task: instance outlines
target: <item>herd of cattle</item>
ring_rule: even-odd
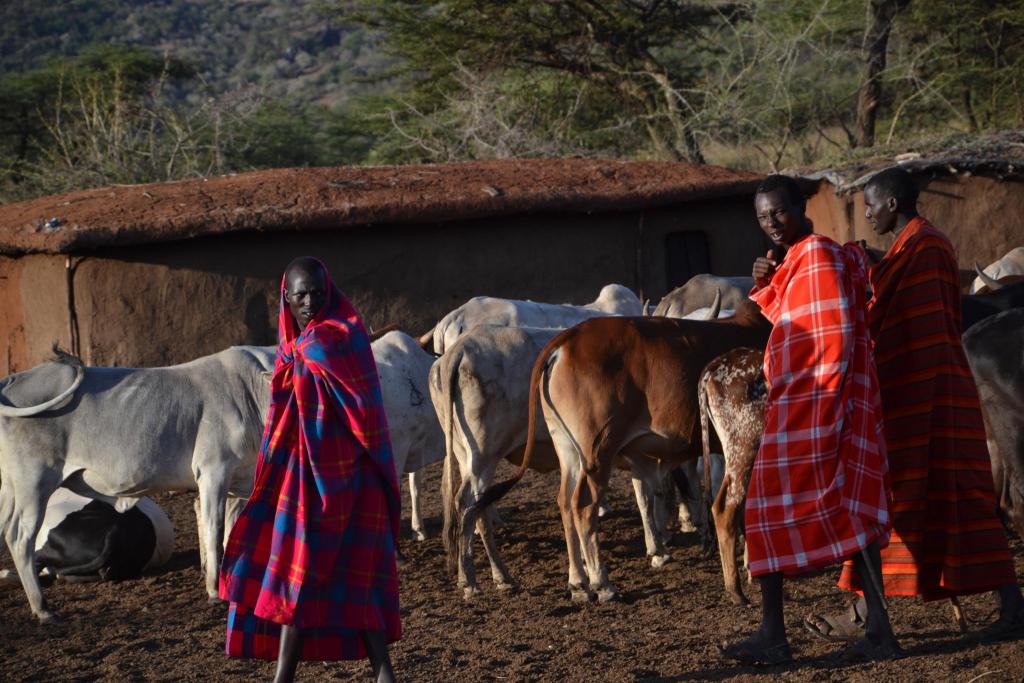
[[[398,474],[408,473],[414,537],[425,539],[419,498],[422,468],[443,459],[444,540],[450,566],[467,598],[479,593],[472,554],[474,530],[480,535],[497,589],[514,585],[495,540],[495,503],[530,469],[561,472],[558,500],[568,553],[568,584],[573,600],[611,600],[616,594],[600,555],[597,529],[613,467],[630,470],[650,563],[657,568],[671,559],[666,547],[669,501],[678,492],[680,527],[704,529],[708,549],[712,542],[709,508],[717,536],[726,592],[735,603],[745,603],[735,557],[746,487],[762,431],[766,390],[761,368],[770,326],[747,296],[752,280],[699,275],[666,296],[651,314],[630,289],[608,284],[591,305],[571,306],[478,297],[455,309],[419,339],[394,330],[373,341]],[[33,613],[43,622],[54,620],[40,589],[40,574],[77,580],[125,578],[167,561],[175,541],[168,519],[145,494],[176,490],[197,490],[196,512],[207,594],[217,598],[217,570],[223,542],[251,487],[274,360],[275,347],[234,347],[181,365],[146,369],[88,367],[60,351],[56,360],[0,380],[0,525],[18,574],[0,571],[0,580],[21,581]],[[988,267],[963,297],[964,341],[983,403],[997,495],[1006,518],[1024,534],[1024,247]],[[520,466],[513,478],[495,485],[496,465],[505,458]]]

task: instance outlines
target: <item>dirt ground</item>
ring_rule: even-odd
[[[445,569],[440,533],[439,469],[430,468],[424,498],[430,540],[420,544],[409,540],[406,520],[402,545],[407,561],[400,571],[404,639],[391,648],[398,678],[409,681],[573,681],[686,680],[901,681],[1024,681],[1024,640],[987,645],[957,633],[947,604],[895,599],[890,610],[907,657],[893,662],[840,666],[828,659],[838,646],[814,639],[799,626],[808,611],[836,609],[847,599],[834,586],[835,572],[789,584],[786,617],[796,661],[791,666],[763,669],[744,668],[718,659],[713,643],[753,631],[760,617],[755,594],[753,608],[735,607],[724,603],[719,563],[701,555],[696,534],[675,534],[672,561],[661,570],[650,569],[645,559],[639,516],[626,475],[616,473],[609,498],[614,512],[602,522],[603,549],[621,601],[604,605],[571,604],[567,590],[564,539],[555,506],[557,477],[532,473],[498,506],[508,524],[499,530],[501,548],[520,589],[500,594],[493,589],[479,543],[476,556],[484,594],[474,602],[465,602]],[[156,497],[172,517],[178,536],[176,551],[168,565],[137,581],[81,585],[57,584],[44,591],[63,621],[46,629],[35,623],[20,587],[0,589],[0,681],[162,681],[271,679],[274,663],[229,659],[223,655],[225,608],[208,606],[200,575],[191,493]],[[301,663],[299,680],[367,679],[367,663]],[[965,612],[975,629],[995,617],[994,597],[985,595],[965,599]],[[1024,577],[1024,543],[1014,538],[1013,547],[1018,575]],[[0,566],[11,566],[4,548]]]

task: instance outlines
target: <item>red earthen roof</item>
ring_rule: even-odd
[[[651,208],[676,203],[752,193],[760,175],[714,167],[682,163],[565,158],[487,161],[428,165],[281,169],[142,185],[118,185],[29,200],[0,207],[0,254],[83,252],[101,247],[176,240],[228,232],[333,229],[388,223],[437,223],[463,219],[536,212],[597,212]]]

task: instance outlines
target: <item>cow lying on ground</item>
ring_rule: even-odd
[[[599,553],[597,503],[602,499],[616,458],[626,463],[636,477],[655,483],[661,478],[663,465],[671,466],[699,456],[697,381],[705,366],[724,351],[741,346],[764,348],[771,327],[752,302],[740,302],[734,318],[711,321],[680,320],[664,318],[595,318],[561,333],[548,343],[536,361],[531,375],[528,436],[535,434],[537,401],[541,401],[544,417],[554,443],[562,477],[558,498],[569,557],[569,587],[574,600],[588,600],[595,594],[602,602],[616,596]],[[525,474],[536,442],[530,437],[517,476],[488,489],[472,507],[479,510],[499,499]]]
[[[969,290],[970,294],[980,293],[987,285],[985,276],[996,281],[1008,276],[1017,276],[1024,275],[1024,247],[1016,247],[1008,252],[1002,257],[998,259],[982,270],[976,267],[979,271],[978,275],[972,283]]]
[[[432,348],[434,353],[440,356],[450,349],[462,334],[476,326],[486,324],[510,327],[530,327],[554,329],[563,329],[593,317],[614,315],[629,316],[640,316],[643,312],[643,305],[632,291],[622,285],[610,284],[603,288],[594,302],[582,306],[549,304],[482,296],[475,297],[444,316],[433,329],[422,336],[419,341],[424,348]]]
[[[63,354],[59,360],[0,380],[0,525],[34,614],[44,623],[56,617],[46,606],[35,570],[35,541],[49,498],[61,485],[84,496],[113,503],[115,498],[136,497],[153,492],[198,489],[206,532],[206,556],[218,559],[206,567],[206,589],[211,599],[216,599],[220,544],[224,534],[225,500],[228,494],[246,496],[251,492],[253,473],[269,392],[268,371],[272,368],[273,354],[261,347],[236,347],[173,367],[144,369],[84,367],[78,360]]]
[[[124,580],[139,577],[144,571],[164,565],[173,553],[174,533],[170,520],[160,507],[148,497],[139,498],[131,507],[121,512],[108,502],[91,500],[61,487],[50,497],[36,543],[35,570],[44,576],[62,578],[72,581]],[[15,583],[19,580],[14,572],[0,570],[0,580]]]
[[[721,445],[724,461],[724,472],[720,484],[714,486],[709,469],[705,478],[705,490],[709,496],[713,494],[711,507],[726,592],[734,605],[749,604],[742,590],[736,563],[736,545],[743,516],[746,493],[753,465],[763,435],[767,390],[763,370],[764,351],[751,348],[737,348],[712,360],[705,368],[699,380],[698,387],[703,453],[710,454],[712,427]]]
[[[1000,509],[1020,534],[1024,537],[1024,309],[1016,309],[998,314],[979,323],[963,334],[964,347],[978,388],[984,414],[995,489]]]
[[[753,278],[748,276],[725,277],[706,274],[700,274],[693,277],[684,284],[668,293],[658,304],[653,315],[676,318],[688,317],[698,309],[710,307],[716,296],[720,298],[721,309],[735,309],[741,301],[747,300],[748,293],[753,286]]]

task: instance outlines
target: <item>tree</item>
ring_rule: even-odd
[[[910,4],[910,0],[868,0],[869,19],[864,38],[863,47],[865,70],[857,101],[856,132],[855,145],[862,147],[874,146],[877,110],[880,103],[882,91],[882,75],[885,70],[889,39],[896,16]]]
[[[389,49],[402,58],[412,79],[416,109],[421,112],[443,106],[446,95],[458,89],[457,75],[468,72],[480,77],[547,70],[600,93],[594,100],[613,104],[600,117],[606,125],[622,125],[623,114],[628,118],[628,126],[644,131],[654,157],[704,161],[692,122],[703,106],[696,96],[703,75],[700,54],[716,48],[705,40],[710,30],[733,19],[740,11],[738,4],[655,0],[565,0],[561,2],[458,0],[424,3],[407,0],[358,0],[347,18],[384,33]]]

